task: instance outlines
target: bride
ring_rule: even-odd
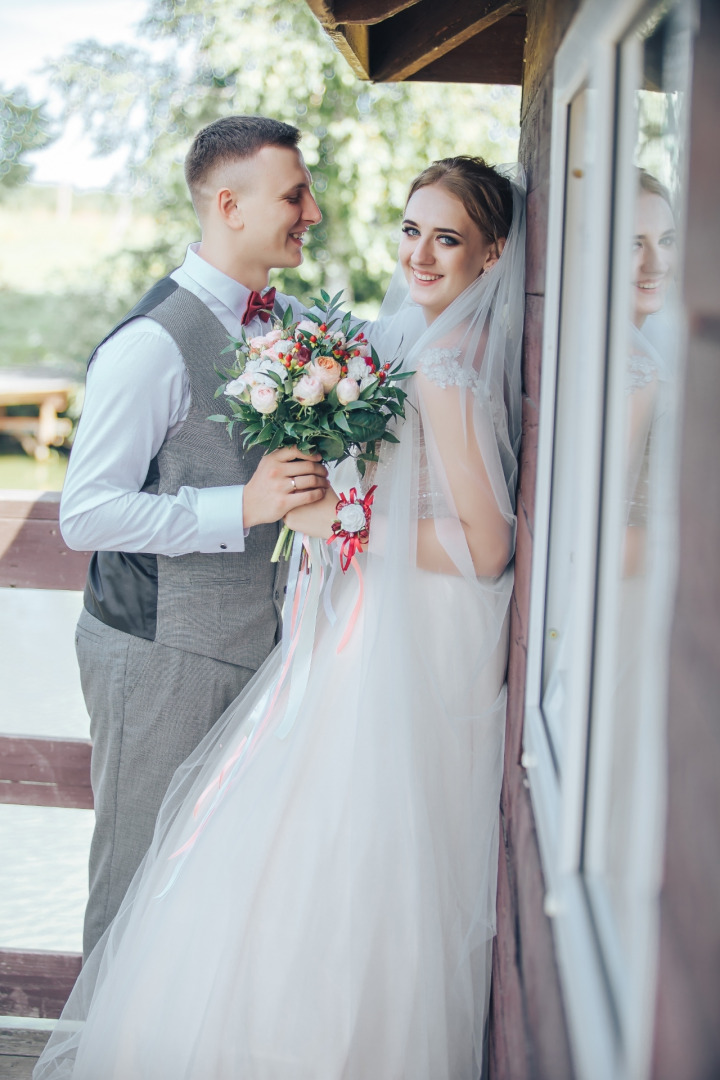
[[[523,315],[524,216],[522,182],[473,158],[453,158],[431,164],[410,187],[397,271],[371,338],[383,361],[402,356],[410,396],[396,445],[384,444],[372,483],[377,485],[368,545],[347,574],[328,573],[308,656],[281,644],[175,777],[159,817],[155,840],[114,922],[89,959],[34,1073],[35,1080],[424,1080],[469,1080],[480,1077],[494,931],[499,797],[502,771],[508,606],[512,583],[514,500],[520,427],[520,350]],[[313,535],[328,537],[337,495],[287,521]],[[295,670],[307,663],[300,703],[293,702]]]

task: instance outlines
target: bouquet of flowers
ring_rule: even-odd
[[[237,423],[242,426],[244,447],[263,446],[267,452],[295,444],[302,453],[321,453],[325,461],[339,461],[351,455],[356,459],[359,472],[364,475],[367,462],[377,460],[376,445],[379,441],[398,442],[390,427],[396,417],[403,418],[406,393],[399,384],[413,373],[400,371],[401,364],[382,363],[362,331],[363,322],[354,322],[351,312],[340,313],[341,292],[332,298],[322,289],[320,298],[311,298],[317,309],[294,322],[290,307],[265,335],[248,338],[243,328],[240,341],[233,339],[224,352],[233,351],[236,361],[225,370],[216,369],[223,380],[215,395],[227,398],[230,414],[213,415],[209,419],[226,424],[230,434]],[[288,553],[293,533],[285,527],[273,558]]]

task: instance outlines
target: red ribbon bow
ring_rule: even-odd
[[[254,290],[250,293],[245,311],[241,320],[242,325],[247,325],[257,314],[263,322],[268,322],[274,306],[276,292],[276,288],[269,288],[263,296],[258,291]]]
[[[368,492],[364,499],[360,499],[355,488],[351,489],[348,498],[341,491],[339,500],[336,506],[336,513],[340,514],[341,508],[354,503],[363,509],[365,520],[364,525],[358,530],[353,532],[343,529],[339,520],[333,521],[332,528],[333,535],[326,541],[328,545],[337,539],[341,539],[340,562],[343,572],[347,571],[355,554],[361,552],[369,537],[369,529],[371,518],[371,509],[377,484],[373,485]]]

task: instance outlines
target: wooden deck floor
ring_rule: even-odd
[[[52,1021],[26,1021],[11,1019],[1,1018],[0,1023],[0,1080],[31,1080],[33,1068],[49,1037],[52,1029]]]

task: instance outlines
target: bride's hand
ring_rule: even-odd
[[[332,532],[332,524],[336,517],[336,508],[339,496],[329,487],[322,500],[308,505],[304,505],[290,511],[283,518],[284,524],[295,531],[314,537],[328,539]]]

